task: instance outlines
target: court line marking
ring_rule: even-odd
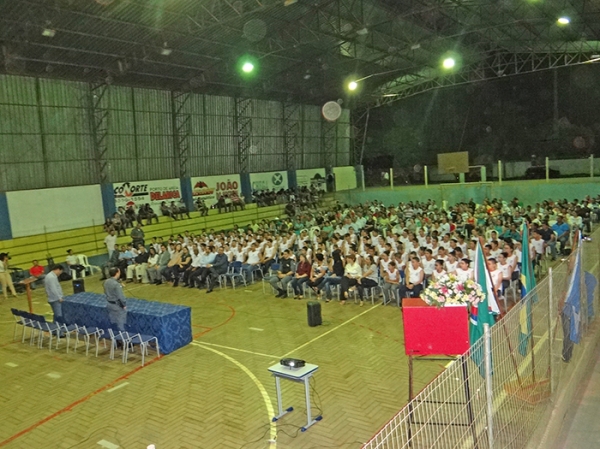
[[[115,444],[103,439],[97,442],[97,445],[99,445],[107,449],[117,449],[121,446],[115,445]]]
[[[235,351],[260,356],[274,359],[278,359],[281,357],[274,355],[266,354],[243,349],[230,347],[226,346],[202,341],[198,342],[195,341],[191,344],[197,345],[195,346],[202,345],[206,345]]]
[[[0,442],[0,448],[27,434],[51,420],[73,409],[79,405],[89,400],[100,393],[101,393],[114,386],[119,382],[128,378],[143,369],[164,358],[164,355],[152,359],[143,366],[139,366],[131,371],[119,377],[81,398],[59,410],[51,414]],[[235,308],[228,306],[232,314],[223,322],[217,325],[213,328],[208,328],[193,338],[207,333],[214,329],[227,324],[235,315]],[[0,348],[10,344],[17,343],[21,341],[15,341],[0,345]]]
[[[271,399],[262,383],[260,381],[247,367],[235,359],[215,349],[214,349],[195,342],[190,343],[195,346],[201,347],[223,357],[237,366],[253,381],[259,390],[263,398],[263,400],[267,409],[268,417],[270,425],[270,433],[271,447],[276,448],[276,439],[277,435],[276,422],[271,421],[275,414],[274,408]]]
[[[129,382],[124,382],[112,388],[107,390],[108,393],[110,393],[121,388],[126,386],[129,385]]]
[[[356,319],[370,312],[379,306],[372,306],[360,314],[358,314],[337,326],[318,336],[305,343],[281,356],[282,359],[294,353],[316,341],[320,339],[342,327],[350,323]]]
[[[150,366],[154,363],[164,358],[164,356],[162,355],[147,362],[144,366],[140,366],[122,375],[116,379],[88,394],[82,397],[68,405],[38,421],[35,423],[0,442],[0,448],[8,444],[22,436],[34,430],[49,421],[73,409],[79,405],[89,400],[100,393],[110,388],[120,381],[128,378],[141,370]]]

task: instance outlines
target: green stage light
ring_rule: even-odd
[[[451,69],[455,67],[456,63],[455,59],[451,57],[448,57],[443,60],[442,65],[444,69]]]
[[[355,91],[358,87],[358,83],[355,81],[350,81],[348,84],[348,89],[351,91]]]
[[[570,19],[567,17],[563,16],[563,17],[558,18],[557,23],[560,25],[568,25],[570,23]]]
[[[237,59],[236,68],[241,77],[248,79],[254,78],[259,70],[260,66],[258,59],[250,55],[246,54]]]

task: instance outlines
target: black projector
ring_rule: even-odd
[[[292,368],[298,368],[303,367],[305,366],[305,362],[306,361],[297,359],[289,358],[285,358],[280,360],[280,365]]]

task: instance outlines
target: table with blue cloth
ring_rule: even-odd
[[[168,354],[192,342],[191,319],[191,307],[144,300],[127,298],[127,319],[126,330],[131,333],[138,333],[157,337],[160,347],[161,354]],[[107,302],[105,295],[85,292],[65,297],[62,307],[63,318],[67,324],[73,324],[96,327],[104,329],[114,328],[110,323],[106,306]]]

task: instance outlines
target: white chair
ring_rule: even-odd
[[[79,338],[80,334],[83,337],[86,348],[86,358],[89,353],[89,349],[91,341],[91,337],[94,337],[96,350],[96,358],[98,355],[99,343],[99,339],[103,337],[104,333],[104,330],[96,327],[90,327],[82,326],[76,328],[76,339],[74,351],[75,353],[79,344]],[[111,360],[113,357],[113,352],[111,347]],[[106,347],[106,343],[104,340],[104,347]]]
[[[139,334],[130,334],[127,332],[123,332],[122,335],[126,338],[125,342],[124,353],[124,363],[126,363],[128,358],[129,348],[130,346],[133,353],[133,345],[139,345],[140,347],[142,358],[142,367],[145,363],[145,356],[148,355],[148,349],[153,341],[155,344],[155,349],[157,353],[157,356],[160,356],[159,345],[157,337],[152,336],[148,335]]]
[[[47,322],[43,316],[40,316],[40,319],[36,323],[39,329],[38,346],[40,350],[43,346],[44,338],[44,334],[47,333],[49,338],[49,351],[53,350],[52,349],[52,341],[55,336],[56,338],[56,348],[57,350],[60,341],[61,333],[61,324],[54,322]]]
[[[85,277],[88,271],[90,275],[92,275],[96,272],[100,272],[101,271],[100,267],[90,265],[88,259],[89,258],[85,255],[81,254],[76,256],[78,257],[79,262],[85,269],[82,273],[82,277]]]
[[[111,341],[110,355],[110,359],[113,360],[114,358],[114,350],[117,345],[117,342],[121,342],[123,350],[122,357],[122,363],[125,363],[126,357],[126,349],[128,344],[127,339],[126,333],[122,332],[115,334],[111,328],[108,329],[109,338]]]

